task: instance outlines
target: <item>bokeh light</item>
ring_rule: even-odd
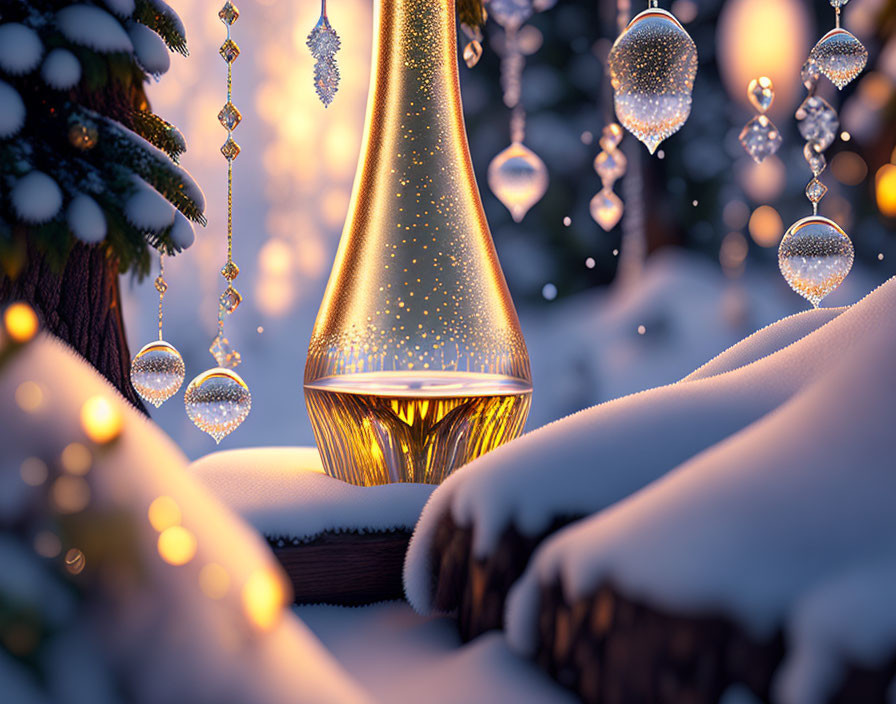
[[[81,443],[77,442],[73,442],[66,446],[60,456],[60,462],[63,470],[71,474],[81,476],[85,475],[90,469],[92,462],[92,455],[89,449]]]
[[[159,536],[157,546],[160,557],[169,564],[176,566],[186,565],[195,555],[197,548],[197,542],[193,533],[181,526],[175,525],[164,530]]]
[[[253,625],[262,630],[268,630],[274,626],[281,616],[287,597],[283,582],[279,575],[268,568],[254,570],[249,576],[242,590],[242,598],[243,608],[247,618]]]
[[[864,181],[868,172],[868,168],[863,158],[857,153],[850,151],[844,151],[835,155],[831,161],[831,171],[835,177],[843,184],[853,186],[858,185]]]
[[[199,580],[200,588],[205,595],[212,599],[221,599],[226,595],[230,587],[230,576],[224,567],[216,563],[209,563],[202,568],[199,574]]]
[[[24,411],[30,413],[35,413],[42,407],[44,400],[44,393],[42,387],[34,381],[25,381],[18,386],[15,392],[15,400],[18,406]]]
[[[34,337],[39,328],[39,322],[36,314],[32,308],[27,303],[21,302],[16,302],[7,307],[4,313],[4,326],[9,337],[14,341],[18,343],[25,343]]]
[[[877,204],[879,209],[882,214],[890,217],[896,217],[896,165],[892,164],[886,164],[877,171],[875,179],[875,188]]]
[[[770,247],[777,246],[784,232],[784,224],[778,212],[772,206],[764,205],[755,209],[750,217],[749,224],[749,231],[752,238],[757,244],[763,247]]]
[[[120,411],[106,398],[102,396],[95,396],[90,398],[83,404],[81,412],[81,424],[84,431],[91,440],[98,444],[106,444],[116,439],[122,431],[123,421]]]
[[[148,518],[150,523],[155,530],[161,533],[171,527],[179,525],[181,521],[181,512],[179,506],[175,500],[169,496],[161,496],[153,500],[148,509]]]

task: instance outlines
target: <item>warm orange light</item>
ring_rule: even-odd
[[[896,217],[896,165],[890,164],[886,164],[877,171],[876,178],[876,196],[878,208],[882,214],[891,217]]]
[[[281,616],[286,599],[286,592],[281,579],[278,574],[266,568],[257,570],[251,573],[242,590],[242,600],[244,611],[248,619],[253,625],[262,630],[267,630],[273,627]]]
[[[161,533],[171,527],[179,525],[181,521],[181,512],[178,505],[175,500],[168,496],[160,496],[151,503],[148,510],[148,516],[150,523],[154,529]]]
[[[230,576],[224,567],[216,563],[209,563],[202,568],[199,575],[199,581],[200,587],[204,594],[212,599],[219,599],[224,597],[228,592],[230,585]]]
[[[74,575],[80,574],[84,569],[86,565],[86,558],[84,554],[80,549],[72,548],[67,551],[64,558],[65,566],[68,572]]]
[[[61,465],[66,472],[76,475],[84,475],[89,471],[92,461],[92,456],[88,448],[80,443],[74,442],[66,446],[61,455]]]
[[[120,435],[123,424],[123,420],[119,411],[107,398],[100,396],[95,396],[88,399],[81,408],[81,425],[88,437],[97,444],[106,444],[114,440]]]
[[[39,324],[38,319],[33,309],[26,303],[20,302],[9,305],[4,313],[4,323],[6,331],[10,338],[18,343],[24,343],[32,339],[39,329]]]
[[[40,385],[32,381],[25,381],[17,387],[15,394],[15,399],[18,406],[23,410],[29,413],[34,413],[43,405],[44,395],[43,391]]]
[[[30,486],[39,486],[45,482],[49,473],[48,467],[44,461],[36,457],[28,457],[22,463],[20,467],[20,474],[23,481]]]
[[[757,208],[753,211],[749,221],[749,232],[754,241],[761,246],[766,247],[777,246],[784,232],[783,220],[773,207],[765,205]]]
[[[863,158],[857,153],[850,151],[844,151],[835,155],[831,162],[831,170],[834,175],[841,183],[852,186],[860,184],[865,178],[868,172],[867,166]]]
[[[76,513],[86,509],[90,499],[90,487],[82,477],[63,475],[54,482],[51,489],[51,494],[55,507],[62,513]]]
[[[157,546],[159,554],[165,562],[175,566],[183,565],[189,562],[195,555],[197,548],[197,542],[195,536],[188,530],[180,526],[171,526],[163,531],[159,537]]]

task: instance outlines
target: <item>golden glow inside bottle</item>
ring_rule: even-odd
[[[376,4],[374,54],[363,146],[347,220],[335,262],[313,332],[305,372],[306,403],[326,471],[335,477],[360,485],[406,482],[440,483],[454,469],[521,434],[529,408],[531,385],[528,354],[485,219],[471,164],[459,93],[453,0],[379,0]]]

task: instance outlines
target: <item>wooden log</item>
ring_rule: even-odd
[[[670,613],[630,598],[608,583],[600,587],[594,594],[571,605],[565,601],[560,583],[542,586],[537,626],[538,638],[535,661],[555,679],[590,704],[627,704],[638,701],[659,704],[716,704],[728,687],[737,684],[747,687],[760,701],[769,702],[773,676],[785,656],[785,639],[780,631],[764,642],[751,637],[732,620],[722,615]],[[850,667],[829,704],[886,704],[888,688],[896,675],[896,652],[884,666],[874,669]]]
[[[284,568],[293,585],[295,604],[322,603],[351,606],[403,598],[402,571],[404,558],[411,535],[410,530],[396,530],[391,532],[360,533],[354,532],[327,532],[307,542],[293,541],[287,538],[267,538],[275,555]]]
[[[505,600],[510,588],[523,572],[534,549],[549,535],[575,519],[571,517],[555,518],[548,530],[534,537],[524,536],[512,524],[502,534],[494,551],[483,559],[474,558],[472,550],[473,528],[456,525],[450,513],[446,513],[439,521],[433,543],[432,563],[435,571],[433,575],[435,588],[434,607],[442,612],[456,612],[459,631],[463,640],[468,641],[489,630],[502,628]]]

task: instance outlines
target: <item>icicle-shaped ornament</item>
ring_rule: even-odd
[[[341,40],[330,24],[326,10],[326,0],[322,0],[320,18],[309,34],[306,43],[315,59],[314,72],[314,85],[319,98],[326,108],[332,102],[338,89],[340,76],[335,57],[341,46]]]
[[[636,16],[615,42],[609,54],[608,61],[616,114],[621,124],[647,146],[652,155],[662,141],[679,130],[686,121],[690,113],[693,85],[697,70],[697,53],[695,43],[679,22],[670,12],[657,8],[650,8]]]

